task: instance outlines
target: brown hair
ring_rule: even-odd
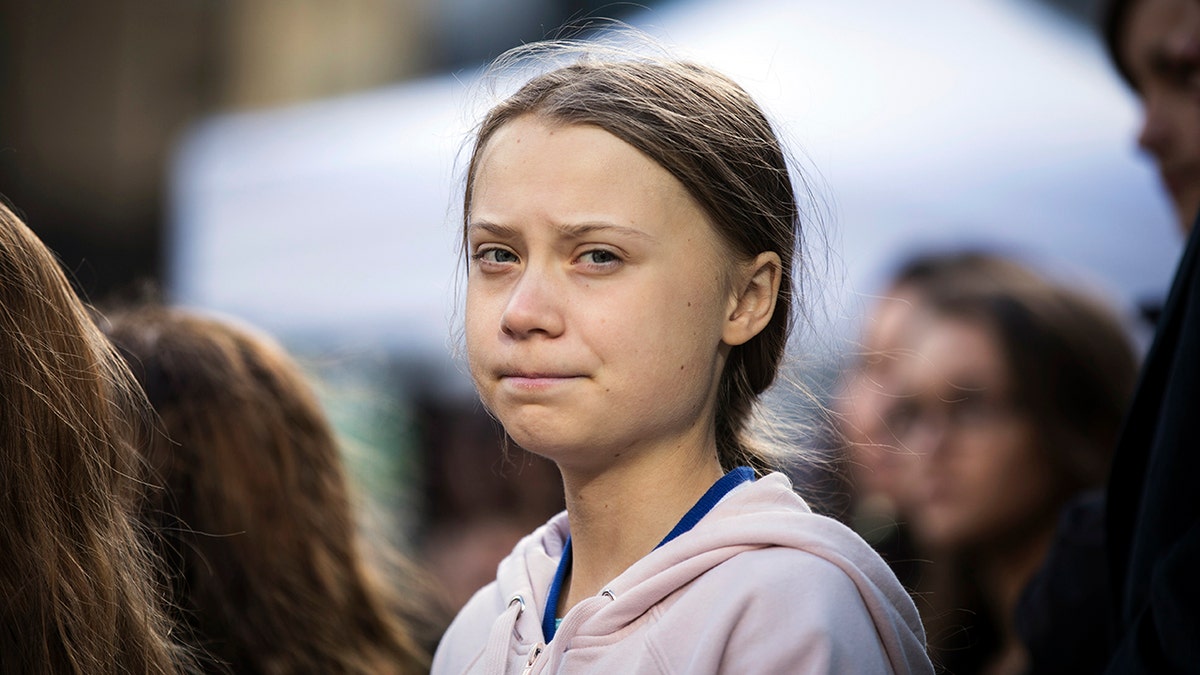
[[[128,441],[129,422],[142,398],[127,369],[95,326],[49,250],[7,207],[0,203],[0,429],[0,450],[5,458],[0,481],[0,673],[176,673],[179,653],[168,639],[168,625],[160,609],[148,555],[134,522],[141,468]]]
[[[1105,46],[1111,61],[1118,73],[1131,88],[1137,90],[1137,85],[1121,55],[1121,44],[1125,34],[1126,24],[1133,6],[1139,0],[1109,0],[1103,7],[1100,18],[1100,27]]]
[[[712,69],[692,63],[648,57],[605,59],[600,52],[585,53],[573,63],[534,77],[487,113],[477,130],[467,170],[464,198],[464,240],[481,153],[498,128],[527,113],[556,123],[592,125],[605,130],[648,156],[678,179],[706,215],[732,255],[745,261],[769,250],[780,255],[781,280],[777,306],[769,324],[754,339],[732,349],[720,380],[717,406],[716,437],[720,462],[726,470],[743,463],[764,471],[773,463],[764,449],[755,448],[745,432],[755,401],[774,381],[787,343],[793,315],[793,265],[801,233],[796,196],[784,152],[769,121],[753,99],[736,83]],[[548,52],[544,44],[512,51],[498,60],[500,70]]]
[[[182,623],[195,643],[238,673],[412,673],[427,668],[427,654],[414,637],[406,602],[365,560],[335,435],[302,371],[274,341],[226,322],[167,308],[147,307],[111,315],[106,329],[142,383],[161,421],[162,429],[150,430],[143,452],[166,489],[149,495],[143,517],[162,534],[160,544]]]

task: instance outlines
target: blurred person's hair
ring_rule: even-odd
[[[10,209],[0,202],[0,412],[0,447],[3,453],[0,492],[0,673],[140,674],[177,672],[184,654],[170,640],[169,624],[160,606],[150,555],[134,516],[141,489],[142,466],[129,440],[133,419],[147,413],[144,399],[124,363],[94,324],[88,310],[77,297],[53,255]]]
[[[946,289],[993,288],[1007,278],[1027,278],[1032,272],[1015,258],[996,252],[978,249],[943,251],[918,254],[904,260],[891,277],[890,288],[910,288],[923,297],[926,293],[937,292]]]
[[[408,563],[380,544],[369,549],[359,530],[336,436],[303,371],[274,340],[228,321],[149,305],[110,313],[104,327],[143,386],[161,422],[159,427],[145,429],[142,449],[163,490],[149,494],[142,516],[158,533],[164,574],[188,640],[237,673],[413,673],[428,669],[424,616],[416,598],[423,598]],[[389,575],[379,565],[381,552],[394,555]]]
[[[904,301],[917,304],[927,295],[940,289],[951,288],[962,289],[982,285],[988,286],[993,285],[992,279],[1025,275],[1030,272],[1013,258],[989,251],[974,249],[928,252],[913,255],[903,259],[894,267],[879,298],[888,301],[904,294],[912,295]],[[872,353],[873,346],[861,345],[850,354],[854,359],[847,372],[868,364],[881,354]]]
[[[1107,0],[1102,7],[1100,17],[1100,27],[1107,53],[1114,67],[1125,82],[1136,91],[1137,86],[1121,54],[1121,44],[1125,34],[1127,20],[1133,5],[1139,0]]]

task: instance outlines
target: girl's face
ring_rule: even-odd
[[[482,399],[517,443],[566,467],[589,472],[651,452],[711,451],[716,389],[727,351],[723,341],[723,325],[736,304],[729,283],[728,255],[705,215],[674,176],[635,149],[597,126],[553,124],[527,114],[500,127],[482,150],[468,216],[467,243],[469,262],[465,324],[469,367]]]
[[[915,533],[927,544],[954,549],[972,549],[1015,542],[1053,522],[1058,497],[1056,474],[1028,415],[1013,402],[1013,384],[1004,353],[989,327],[973,321],[933,317],[915,345],[915,356],[904,361],[905,392],[913,392],[899,400],[890,417],[892,431],[916,455],[918,464],[911,518]]]

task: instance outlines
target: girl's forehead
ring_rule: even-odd
[[[597,124],[569,122],[553,118],[537,113],[527,113],[517,116],[496,127],[480,146],[477,154],[480,166],[486,163],[488,159],[501,152],[510,154],[519,153],[525,154],[543,151],[553,153],[565,158],[581,154],[629,155],[635,154],[658,166],[656,162],[607,129]]]
[[[549,124],[537,117],[522,116],[500,127],[483,147],[477,160],[471,198],[477,207],[484,197],[491,203],[497,191],[506,192],[505,196],[535,199],[543,203],[584,201],[598,199],[616,209],[634,202],[662,201],[674,208],[700,208],[685,187],[674,175],[651,158],[616,136],[594,125],[572,124]],[[515,190],[520,194],[506,194]]]

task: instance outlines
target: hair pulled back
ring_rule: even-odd
[[[745,90],[725,76],[705,66],[682,61],[584,49],[574,53],[575,61],[534,77],[489,111],[477,129],[467,171],[464,198],[464,231],[470,216],[473,191],[482,152],[497,129],[522,115],[535,115],[552,123],[590,125],[601,128],[640,151],[675,176],[706,215],[734,261],[749,261],[762,252],[774,251],[781,259],[781,281],[776,309],[766,328],[748,342],[732,349],[720,380],[716,414],[716,438],[720,462],[725,469],[746,463],[761,471],[771,468],[772,459],[749,440],[746,427],[758,396],[773,383],[784,353],[793,319],[793,268],[801,232],[796,195],[783,148],[764,113]],[[543,44],[517,49],[497,60],[498,69],[510,67],[554,49]]]

